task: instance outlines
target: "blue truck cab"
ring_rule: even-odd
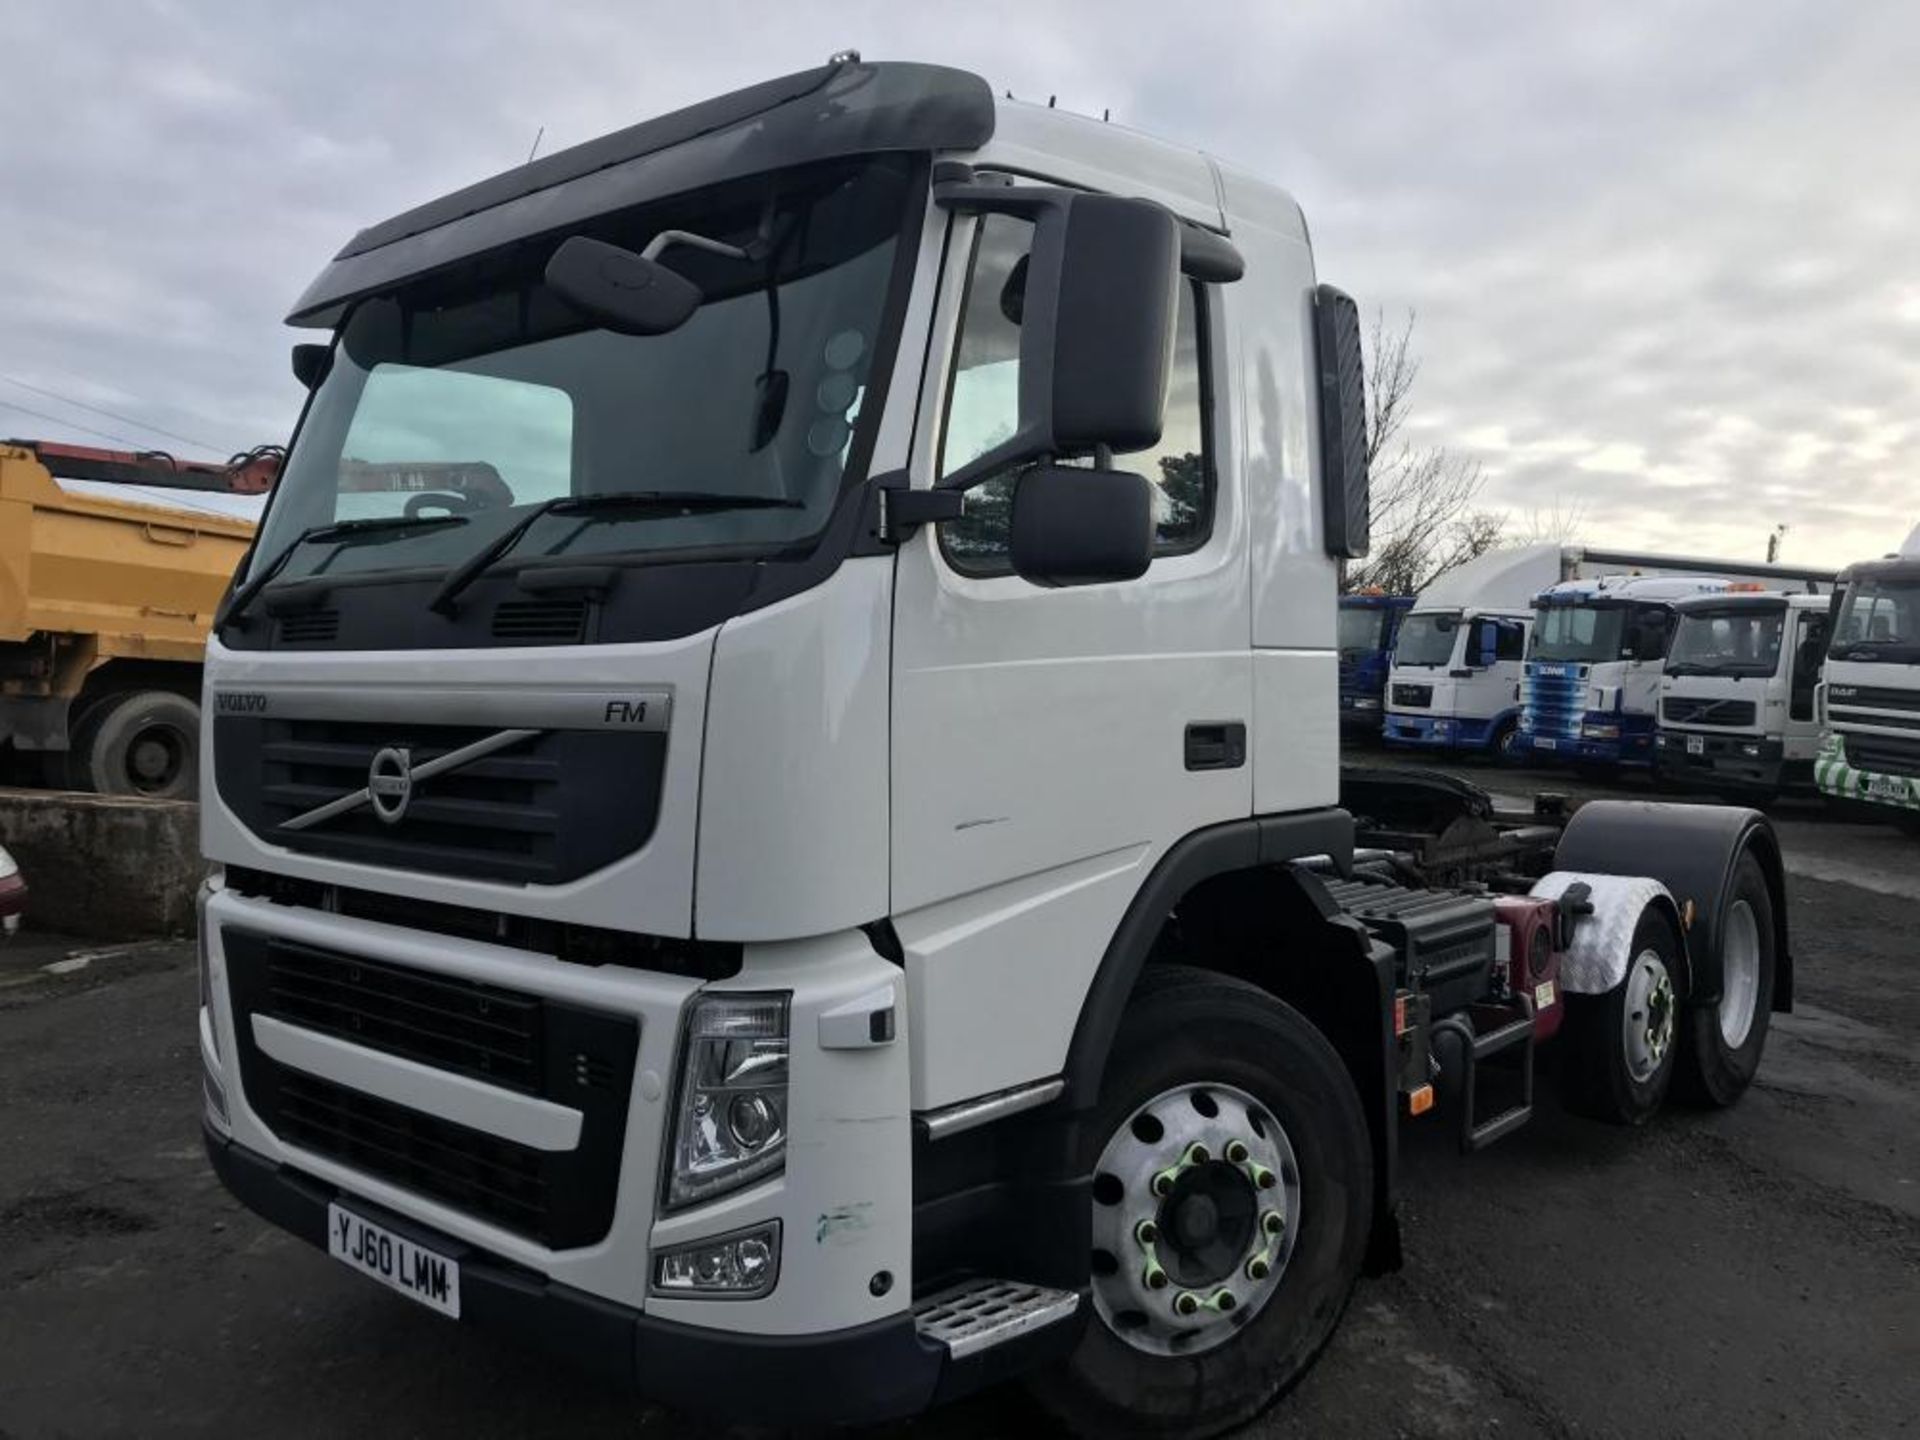
[[[1387,680],[1402,621],[1416,598],[1370,591],[1340,596],[1338,625],[1339,711],[1342,728],[1378,734],[1381,729]]]

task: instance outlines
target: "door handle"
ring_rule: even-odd
[[[1190,771],[1235,769],[1244,766],[1246,758],[1246,725],[1242,722],[1192,722],[1186,727],[1184,749],[1185,768]]]

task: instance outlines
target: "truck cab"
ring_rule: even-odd
[[[1080,1435],[1216,1436],[1273,1404],[1320,1354],[1360,1273],[1397,1264],[1396,1126],[1431,1110],[1477,1149],[1530,1118],[1535,1045],[1569,1045],[1569,1103],[1619,1125],[1644,1121],[1676,1086],[1728,1105],[1748,1086],[1792,977],[1777,845],[1763,817],[1739,809],[1586,806],[1561,829],[1473,794],[1341,773],[1338,716],[1338,571],[1367,550],[1366,433],[1358,306],[1318,279],[1302,213],[1283,191],[1211,158],[1110,125],[1001,99],[977,75],[845,55],[511,170],[360,232],[297,300],[295,370],[312,389],[280,482],[208,645],[200,1048],[209,1159],[246,1204],[440,1319],[495,1327],[682,1410],[793,1427],[890,1420],[999,1379],[1028,1377],[1060,1427]],[[1387,857],[1438,812],[1453,843]]]
[[[1593,766],[1652,765],[1661,672],[1677,622],[1677,602],[1691,597],[1724,593],[1733,582],[1716,577],[1628,576],[1565,581],[1542,592],[1535,600],[1535,622],[1524,667],[1525,707],[1521,722],[1521,745],[1535,756]]]
[[[1466,609],[1416,609],[1407,619],[1389,683],[1385,736],[1390,744],[1438,749],[1487,752],[1504,759],[1514,755],[1520,713],[1521,671],[1532,614]]]
[[[1727,593],[1679,601],[1677,629],[1661,674],[1655,773],[1676,783],[1753,799],[1768,799],[1785,790],[1811,790],[1821,735],[1815,697],[1826,651],[1831,599],[1824,596],[1775,592],[1750,584],[1733,586]]]
[[[1344,730],[1370,734],[1380,733],[1388,675],[1403,618],[1416,602],[1412,596],[1394,596],[1379,592],[1359,592],[1342,595],[1339,600],[1338,633],[1340,721]]]
[[[1916,528],[1897,554],[1849,568],[1837,593],[1821,701],[1827,733],[1816,763],[1817,786],[1832,801],[1890,821],[1920,835],[1920,631],[1920,527]]]

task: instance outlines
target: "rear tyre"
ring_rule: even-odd
[[[1757,1070],[1769,1026],[1776,964],[1776,942],[1771,892],[1759,864],[1749,853],[1739,861],[1721,932],[1722,994],[1720,1002],[1689,1007],[1682,1016],[1680,1058],[1674,1081],[1676,1097],[1690,1104],[1714,1108],[1729,1106],[1743,1094]]]
[[[1372,1208],[1372,1162],[1368,1128],[1347,1069],[1325,1038],[1297,1011],[1242,982],[1183,967],[1168,967],[1144,985],[1124,1016],[1096,1109],[1081,1127],[1081,1162],[1092,1173],[1094,1313],[1077,1348],[1062,1367],[1033,1381],[1037,1396],[1071,1433],[1083,1436],[1195,1440],[1237,1427],[1270,1406],[1307,1371],[1336,1326],[1361,1268]]]
[[[1630,947],[1630,959],[1625,980],[1604,995],[1567,995],[1560,1050],[1559,1077],[1563,1103],[1568,1110],[1586,1117],[1622,1125],[1641,1125],[1657,1110],[1672,1081],[1678,1052],[1680,943],[1674,923],[1663,910],[1650,906],[1639,919]]]
[[[197,703],[173,691],[145,690],[105,696],[88,708],[74,731],[65,769],[69,786],[99,793],[166,799],[193,799],[197,796],[200,712]]]

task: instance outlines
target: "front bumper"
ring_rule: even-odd
[[[1740,735],[1719,735],[1663,730],[1655,739],[1655,769],[1658,776],[1676,781],[1775,792],[1792,779],[1782,743]],[[1691,748],[1689,742],[1698,742],[1698,753]]]
[[[866,1424],[908,1416],[927,1408],[938,1396],[946,1360],[944,1349],[921,1338],[907,1312],[854,1328],[807,1335],[756,1335],[673,1323],[551,1280],[540,1274],[354,1197],[346,1202],[375,1221],[459,1263],[462,1322],[504,1334],[674,1409],[740,1423],[775,1425]],[[337,1188],[249,1150],[203,1126],[208,1157],[225,1187],[260,1216],[324,1251],[328,1203],[343,1197]]]

